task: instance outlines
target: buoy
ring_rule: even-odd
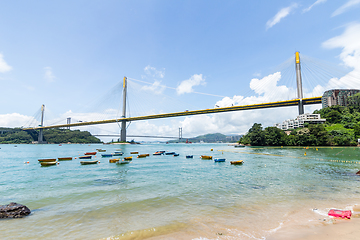
[[[306,156],[306,152],[305,151],[304,156]]]
[[[100,161],[97,162],[100,163]]]
[[[213,151],[213,149],[210,150]]]
[[[29,161],[26,162],[29,163]]]

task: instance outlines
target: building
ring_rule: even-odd
[[[330,107],[335,105],[346,106],[347,106],[347,97],[354,95],[360,92],[360,90],[354,89],[333,89],[331,90],[325,91],[322,97],[322,108]]]
[[[306,113],[301,115],[300,115],[295,119],[289,119],[282,122],[284,123],[279,123],[275,124],[275,128],[276,127],[283,130],[294,129],[301,127],[304,127],[305,122],[306,123],[317,124],[321,123],[319,124],[325,123],[326,119],[321,119],[320,114],[314,114]]]

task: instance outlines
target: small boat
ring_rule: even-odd
[[[186,158],[193,158],[193,155],[186,155]]]
[[[233,146],[237,147],[245,147],[245,145],[241,144],[238,144]]]
[[[83,155],[96,155],[98,153],[96,152],[87,152]]]
[[[243,160],[238,160],[236,161],[231,161],[229,162],[233,165],[239,165],[243,164]]]
[[[123,152],[116,152],[111,155],[115,156],[122,156],[123,154]]]
[[[82,165],[96,164],[99,162],[96,160],[92,161],[80,161],[81,166]]]
[[[140,152],[130,152],[130,154],[138,154]]]
[[[41,164],[41,166],[48,166],[55,165],[58,163],[55,161],[51,161],[53,162],[40,162]]]
[[[153,153],[153,155],[163,155],[163,153],[158,152],[154,152],[156,153]]]
[[[106,150],[104,149],[95,149],[99,152],[106,152]]]
[[[176,153],[172,156],[176,157],[174,156],[180,156],[178,155],[180,154]]]
[[[72,160],[72,157],[59,157],[58,160],[59,161]]]
[[[79,156],[79,159],[90,159],[93,157],[90,155],[86,155],[88,156]]]
[[[150,156],[150,154],[145,154],[146,156]]]
[[[129,164],[131,162],[127,161],[121,161],[117,162],[117,164]]]
[[[351,210],[344,210],[330,209],[330,211],[328,213],[329,216],[337,217],[346,218],[350,219],[352,214]]]
[[[124,157],[124,160],[127,161],[132,161],[133,156],[132,158],[132,156],[128,157]]]
[[[122,149],[116,149],[116,151],[122,151]]]
[[[55,157],[54,159],[41,159],[37,160],[41,163],[42,162],[56,162],[56,161]]]
[[[165,155],[174,155],[176,153],[174,152],[166,152]]]
[[[115,163],[120,161],[120,158],[115,158],[117,159],[109,159],[109,163]]]
[[[136,157],[138,158],[146,158],[148,156],[145,154],[141,154]]]
[[[213,159],[212,158],[212,156],[203,155],[202,154],[200,158],[202,159],[209,160]]]
[[[225,162],[225,158],[216,158],[215,157],[214,162]]]
[[[110,154],[101,154],[102,157],[112,157],[114,155]]]

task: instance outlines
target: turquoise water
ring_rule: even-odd
[[[31,215],[22,219],[2,220],[0,225],[1,239],[144,239],[265,239],[282,227],[299,225],[304,226],[316,224],[324,219],[329,208],[348,208],[360,202],[360,177],[355,174],[360,168],[360,149],[356,148],[271,148],[235,148],[226,144],[153,144],[131,145],[91,145],[66,144],[62,145],[0,145],[0,205],[15,202],[28,206],[32,211]],[[101,158],[100,152],[94,158],[101,162],[96,165],[80,165],[78,158],[71,161],[61,161],[59,165],[47,167],[41,167],[37,160],[42,158],[77,157],[98,148],[106,149],[108,154],[122,148],[125,156],[130,156],[131,151],[151,154],[146,158],[134,158],[130,164],[120,165],[108,162],[109,158]],[[211,160],[201,160],[199,155],[210,155],[227,159],[224,163],[216,163]],[[159,150],[174,151],[181,155],[177,157],[163,155],[154,157],[152,153]],[[244,160],[244,165],[230,165],[230,160]],[[194,155],[194,159],[185,159],[186,154]]]

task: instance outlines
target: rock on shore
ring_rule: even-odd
[[[13,202],[9,203],[11,204],[5,205],[0,205],[0,218],[21,218],[30,214],[31,212],[29,208],[24,205]]]

